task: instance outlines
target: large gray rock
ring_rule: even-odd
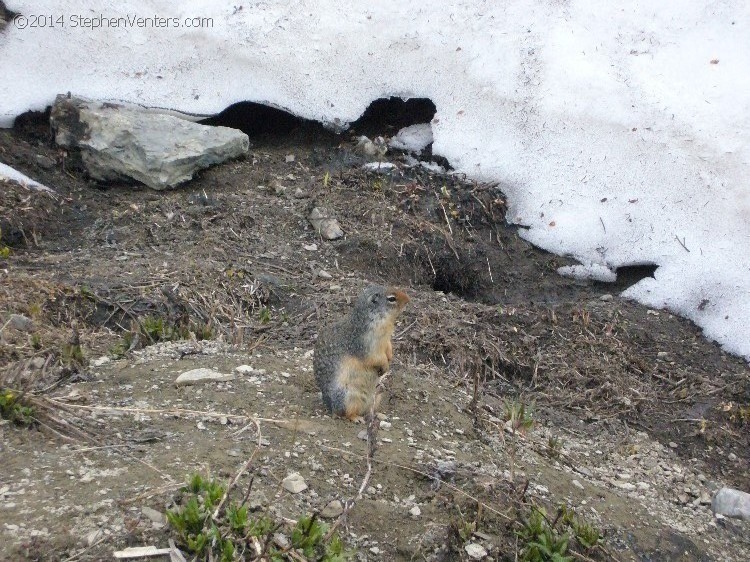
[[[721,488],[713,498],[712,507],[714,513],[723,515],[729,517],[742,519],[746,521],[750,521],[750,494],[742,491],[730,488]]]
[[[248,135],[231,128],[206,126],[171,115],[150,111],[130,105],[95,102],[81,98],[58,95],[51,113],[51,121],[57,144],[64,147],[79,148],[86,168],[93,178],[105,181],[134,179],[156,190],[174,187],[192,178],[196,171],[248,153],[249,145]]]

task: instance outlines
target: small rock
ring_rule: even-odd
[[[374,554],[377,555],[381,553],[381,550],[376,546],[374,546],[370,548],[369,551]]]
[[[226,374],[207,368],[199,368],[183,372],[175,381],[175,385],[180,386],[191,385],[195,383],[209,381],[220,382],[233,380],[237,377],[233,374]]]
[[[600,300],[605,302],[610,301],[612,301],[614,297],[610,294],[605,294],[600,296]]]
[[[344,234],[338,222],[330,211],[322,207],[315,207],[310,213],[308,220],[316,231],[326,240],[334,240],[342,237]]]
[[[308,197],[308,194],[302,189],[298,187],[297,187],[293,193],[293,197],[297,199],[304,199]]]
[[[295,161],[295,155],[293,154],[288,154],[287,156],[286,154],[285,161],[287,163],[291,163]]]
[[[282,548],[288,548],[291,546],[288,537],[281,533],[275,533],[273,537],[277,545]]]
[[[282,486],[288,491],[293,494],[299,493],[307,489],[308,487],[303,478],[300,474],[296,473],[292,473],[285,477],[282,482]]]
[[[387,151],[387,147],[383,138],[382,137],[378,137],[373,141],[366,136],[359,136],[357,144],[355,148],[355,151],[366,156],[375,157],[381,157],[385,155]]]
[[[678,502],[683,505],[688,503],[689,501],[689,497],[688,495],[684,493],[680,493],[677,497]]]
[[[661,351],[657,353],[657,358],[666,358],[669,356],[668,352],[662,351]]]
[[[154,523],[162,525],[166,524],[166,519],[164,514],[159,511],[154,509],[147,506],[144,506],[141,510],[144,516],[145,516]]]
[[[248,505],[251,511],[256,511],[261,509],[268,505],[268,500],[264,493],[260,491],[252,491],[248,501]]]
[[[410,514],[414,517],[419,517],[421,514],[421,509],[417,506],[413,506],[409,511]]]
[[[44,155],[39,155],[39,154],[35,156],[36,163],[40,167],[49,170],[54,168],[56,165],[56,161]]]
[[[742,519],[746,521],[750,521],[750,494],[739,490],[725,487],[719,490],[713,499],[712,506],[713,513],[729,517]]]
[[[578,488],[582,490],[584,489],[584,487],[578,480],[574,479],[573,479],[571,483]]]
[[[678,444],[672,441],[668,443],[668,445],[669,447],[674,449],[678,448]]]
[[[317,251],[318,247],[317,244],[313,243],[311,244],[303,245],[303,248],[308,251]]]
[[[392,428],[392,423],[387,421],[380,421],[379,426],[381,430],[388,431]]]
[[[324,270],[320,270],[318,273],[318,276],[324,279],[332,279],[332,275],[328,272]]]
[[[227,451],[227,455],[233,457],[239,457],[241,453],[238,449],[230,449]]]
[[[612,483],[614,486],[620,489],[627,491],[632,491],[636,489],[636,485],[630,482],[626,482],[618,480],[613,480]]]
[[[731,462],[735,462],[737,459],[737,458],[736,454],[733,453],[729,453],[727,457]]]
[[[265,374],[266,371],[263,369],[258,369],[246,364],[237,366],[234,370],[238,373],[243,374],[247,374],[260,375]]]
[[[339,516],[343,513],[343,506],[340,500],[333,500],[326,505],[320,513],[321,517],[330,519],[335,518]]]
[[[8,323],[12,328],[18,331],[27,332],[33,332],[33,321],[27,317],[23,315],[19,314],[11,314]]]
[[[107,356],[102,356],[98,358],[91,360],[91,365],[95,367],[99,367],[104,365],[110,362],[112,360]]]
[[[95,544],[97,540],[101,537],[102,533],[101,529],[97,529],[90,532],[86,535],[86,540],[87,546],[91,547],[91,546]]]
[[[480,560],[487,556],[487,551],[482,545],[475,543],[468,543],[464,548],[468,556],[473,560]]]
[[[455,474],[457,466],[455,461],[438,460],[436,463],[436,469],[440,476],[444,478]]]
[[[46,363],[46,359],[41,357],[33,357],[29,363],[29,366],[33,369],[34,369],[38,370],[43,368]]]
[[[368,432],[366,429],[362,429],[357,435],[358,438],[362,440],[367,440],[368,438]]]

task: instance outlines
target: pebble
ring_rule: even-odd
[[[630,482],[626,482],[618,480],[613,480],[612,483],[614,486],[620,489],[627,491],[632,491],[636,489],[636,485]]]
[[[147,506],[144,506],[141,510],[144,516],[145,516],[155,524],[163,526],[166,522],[165,515],[159,511],[154,509]]]
[[[288,491],[293,494],[297,494],[307,489],[308,487],[304,479],[300,474],[296,473],[292,473],[285,477],[282,482],[282,486]]]
[[[388,431],[392,428],[392,424],[390,422],[386,421],[380,421],[379,425],[380,429],[385,430],[383,431]]]
[[[87,546],[91,546],[101,537],[102,533],[101,529],[97,529],[90,532],[86,535],[86,542]]]
[[[303,248],[308,251],[317,251],[318,247],[317,244],[313,243],[311,244],[307,244],[303,245]]]
[[[344,233],[337,220],[329,210],[321,207],[315,207],[310,213],[308,220],[316,231],[326,240],[334,240],[342,237]]]
[[[358,439],[365,440],[367,440],[368,436],[368,432],[366,429],[362,429],[357,435]]]
[[[35,157],[38,166],[44,169],[50,170],[56,166],[56,161],[49,157],[42,155],[37,154]]]
[[[8,323],[12,328],[18,331],[29,332],[33,331],[33,321],[27,317],[23,315],[19,314],[11,314]]]
[[[475,543],[468,543],[464,548],[468,556],[473,560],[480,560],[487,556],[487,551],[482,545]]]
[[[612,301],[614,297],[610,294],[605,294],[600,296],[600,300],[605,302],[610,301]]]
[[[326,270],[322,270],[322,269],[318,272],[318,276],[323,279],[332,279],[332,275],[328,272]]]
[[[571,483],[575,486],[582,490],[584,489],[584,487],[578,480],[574,479]]]
[[[179,375],[175,382],[175,386],[180,386],[191,385],[200,382],[211,381],[220,382],[233,380],[237,377],[233,374],[228,374],[220,373],[212,369],[204,368],[199,368],[197,369],[189,370]]]
[[[107,356],[102,356],[98,358],[91,360],[91,365],[95,367],[99,367],[104,365],[110,362],[112,360]]]
[[[250,365],[244,364],[242,365],[236,366],[234,370],[239,373],[242,374],[265,375],[266,371],[265,369],[256,369]]]
[[[671,440],[668,444],[669,447],[674,449],[678,447],[678,444],[672,441]]]
[[[343,506],[341,501],[337,500],[333,500],[326,505],[320,513],[321,517],[330,519],[338,517],[343,513]]]
[[[285,156],[285,162],[287,163],[291,163],[295,161],[295,155],[293,154],[289,154]]]
[[[35,357],[30,360],[29,366],[34,369],[39,370],[43,368],[46,363],[46,359],[41,357]]]
[[[419,517],[421,514],[421,509],[417,506],[413,506],[409,511],[410,514],[414,517]]]

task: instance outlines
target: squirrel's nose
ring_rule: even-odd
[[[395,290],[394,292],[393,290],[393,295],[395,296],[397,301],[402,307],[406,305],[410,300],[409,296],[404,292],[399,290]]]

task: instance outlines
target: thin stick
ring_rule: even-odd
[[[436,198],[442,209],[447,226],[451,235],[453,234],[449,219],[447,213],[443,204],[436,192],[432,192],[434,193]]]
[[[368,447],[366,461],[367,469],[359,488],[356,496],[346,501],[343,511],[324,537],[324,543],[328,541],[336,530],[347,517],[349,513],[357,501],[361,499],[364,492],[369,483],[371,477],[375,450],[376,450],[377,418],[375,412],[375,405],[377,400],[373,400],[370,408],[367,435],[367,441]],[[378,382],[376,389],[376,393],[382,386],[389,373],[384,373]]]
[[[259,422],[253,418],[252,420],[256,427],[258,439],[256,447],[244,465],[240,469],[227,487],[225,492],[221,500],[212,515],[213,519],[217,520],[230,492],[236,485],[240,478],[250,467],[256,455],[261,448],[262,436],[261,428]]]

